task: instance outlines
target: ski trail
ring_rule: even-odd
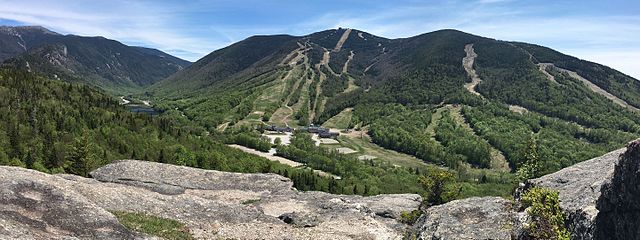
[[[316,93],[315,100],[312,107],[311,105],[311,110],[309,116],[310,120],[314,120],[317,111],[319,114],[318,107],[319,109],[318,102],[320,100],[321,94],[322,89],[321,88],[322,84],[326,78],[326,77],[325,73],[321,70],[322,65],[323,66],[328,68],[328,64],[330,57],[329,51],[325,49],[324,48],[324,52],[323,57],[320,63],[316,64],[315,67],[319,75],[319,80],[316,86],[315,85],[316,91],[315,90]]]
[[[466,53],[466,57],[463,58],[462,63],[465,70],[468,74],[472,81],[471,83],[466,83],[464,86],[468,91],[474,94],[482,97],[480,93],[478,93],[475,89],[478,84],[482,81],[479,77],[476,72],[473,68],[473,66],[475,59],[478,55],[475,52],[473,48],[473,44],[467,44],[464,49]]]
[[[347,73],[349,64],[352,59],[354,58],[355,54],[353,51],[350,51],[350,54],[342,69],[342,74]]]
[[[555,77],[545,70],[550,66],[553,66],[553,64],[549,63],[538,63],[537,65],[540,72],[544,74],[547,78],[549,80],[555,83],[559,83],[555,80]]]
[[[550,65],[554,67],[562,72],[566,73],[571,77],[580,81],[586,85],[590,90],[603,96],[617,104],[623,107],[625,107],[633,111],[640,111],[640,109],[637,108],[629,104],[625,101],[612,94],[601,88],[587,79],[581,76],[575,72],[566,69],[560,68],[552,64]]]
[[[346,29],[345,31],[337,43],[334,49],[333,48],[333,52],[339,52],[344,44],[348,38],[351,32],[351,29]]]

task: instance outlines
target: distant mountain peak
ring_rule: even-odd
[[[34,32],[38,32],[46,34],[57,35],[62,35],[58,33],[41,26],[0,26],[0,32],[9,33],[18,33],[26,31]]]

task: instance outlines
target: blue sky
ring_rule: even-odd
[[[397,1],[351,0],[334,1],[246,0],[189,1],[111,0],[107,1],[77,0],[36,1],[28,0],[0,0],[0,25],[41,25],[61,33],[94,36],[103,36],[121,41],[127,44],[157,48],[177,56],[194,61],[210,52],[252,35],[285,33],[295,35],[302,35],[331,28],[342,27],[355,28],[377,35],[390,38],[407,37],[444,28],[452,28],[483,36],[506,40],[523,41],[543,45],[580,58],[606,64],[640,80],[640,1],[630,0],[585,1],[513,0],[456,0],[434,1],[402,0]]]

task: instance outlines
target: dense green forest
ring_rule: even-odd
[[[7,67],[27,70],[49,78],[90,85],[112,94],[124,95],[137,92],[153,84],[190,65],[191,63],[156,49],[124,45],[117,41],[101,37],[88,37],[69,34],[59,34],[42,27],[20,26],[9,27],[3,26],[7,31],[0,32],[0,39],[5,39],[0,47],[0,63]]]
[[[522,114],[513,112],[504,106],[497,104],[486,104],[475,108],[469,107],[463,108],[463,112],[476,132],[494,146],[503,152],[512,166],[517,167],[524,162],[523,152],[530,139],[534,138],[538,140],[538,152],[544,163],[543,173],[550,173],[584,160],[595,157],[622,146],[637,137],[637,135],[616,130],[601,128],[586,128],[575,123],[571,123],[532,112]]]
[[[22,71],[7,69],[0,69],[0,122],[0,164],[26,167],[45,172],[58,173],[71,173],[86,176],[89,171],[117,159],[138,159],[210,169],[237,172],[268,172],[279,173],[292,178],[297,188],[309,190],[322,190],[329,178],[319,176],[308,170],[296,169],[228,147],[221,143],[217,136],[205,137],[202,127],[175,118],[170,114],[154,117],[143,114],[130,113],[111,97],[103,94],[87,86],[73,84],[47,79]]]

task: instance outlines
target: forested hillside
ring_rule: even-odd
[[[205,132],[202,128],[169,116],[152,117],[148,115],[131,113],[121,106],[111,97],[84,85],[71,84],[60,81],[48,79],[27,72],[10,69],[0,69],[0,164],[26,167],[53,173],[72,173],[86,176],[89,171],[117,159],[138,159],[204,168],[238,172],[279,172],[290,177],[300,176],[302,180],[296,179],[296,185],[302,189],[321,189],[320,185],[327,185],[328,180],[306,170],[292,168],[230,148],[212,138],[204,137]]]
[[[6,66],[31,71],[50,78],[86,84],[97,87],[111,94],[120,94],[124,95],[141,90],[145,87],[157,82],[191,64],[189,62],[175,57],[155,49],[128,46],[116,41],[100,37],[86,37],[71,35],[61,35],[41,27],[12,27],[0,26],[0,61]]]
[[[251,38],[212,53],[187,69],[152,87],[149,93],[161,109],[178,111],[212,132],[223,132],[227,135],[250,133],[258,140],[262,125],[305,126],[311,123],[346,129],[345,136],[338,137],[339,147],[355,148],[355,156],[366,157],[376,152],[381,155],[373,162],[408,165],[404,156],[411,156],[428,165],[446,167],[472,182],[486,182],[488,174],[515,173],[528,162],[537,161],[534,176],[548,173],[621,147],[627,142],[640,136],[640,117],[636,110],[640,87],[637,80],[602,65],[581,60],[543,47],[522,43],[501,41],[477,36],[454,30],[442,30],[404,39],[386,39],[353,29],[334,29],[299,37],[283,36],[263,36]],[[285,147],[278,151],[288,158],[307,163],[303,154]],[[330,152],[338,147],[322,144]],[[314,152],[293,143],[291,147]],[[314,167],[328,170],[325,163]],[[340,160],[341,155],[329,156]]]
[[[72,84],[57,80],[49,79],[28,72],[6,68],[0,70],[0,154],[0,165],[19,166],[52,173],[70,173],[86,176],[92,170],[118,159],[136,159],[233,172],[272,172],[291,178],[295,187],[301,190],[315,190],[335,193],[369,195],[384,193],[398,193],[409,192],[426,194],[425,189],[417,180],[421,173],[431,172],[436,173],[442,170],[425,166],[417,168],[398,168],[388,163],[361,162],[354,158],[339,155],[314,146],[305,135],[299,135],[293,146],[277,148],[279,153],[305,163],[307,167],[291,167],[226,146],[222,143],[233,139],[232,135],[209,134],[204,128],[172,112],[166,112],[159,116],[153,116],[129,112],[111,97],[85,85]],[[342,177],[336,178],[311,171],[309,167],[331,173]],[[482,194],[473,190],[462,192],[468,195]]]

